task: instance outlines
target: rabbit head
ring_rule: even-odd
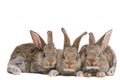
[[[107,32],[96,42],[95,43],[95,39],[93,33],[89,33],[89,44],[88,45],[84,45],[81,49],[80,52],[81,58],[81,62],[83,66],[83,69],[84,71],[94,69],[95,70],[99,70],[106,67],[107,70],[108,66],[107,64],[108,64],[105,52],[103,51],[107,48],[109,40],[112,32],[112,30],[111,30]]]
[[[48,31],[47,33],[48,39],[48,44],[46,44],[42,38],[36,33],[32,31],[30,31],[33,41],[36,46],[39,50],[42,50],[43,59],[42,64],[43,62],[43,67],[47,69],[52,68],[54,68],[56,64],[56,57],[57,51],[55,47],[53,42],[52,31]]]
[[[73,44],[74,45],[70,45],[70,40],[65,29],[63,28],[61,28],[62,33],[63,31],[64,39],[64,43],[63,56],[63,71],[74,72],[80,68],[81,64],[81,59],[79,57],[78,53],[79,43],[82,37],[88,33],[86,32],[82,33],[79,37],[76,38]]]
[[[54,68],[56,64],[56,62],[57,50],[54,45],[53,40],[52,32],[50,31],[47,32],[48,38],[48,44],[45,46],[44,47],[45,58],[44,59],[44,67],[47,68]]]

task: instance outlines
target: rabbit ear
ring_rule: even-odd
[[[48,44],[53,45],[54,45],[53,40],[52,31],[48,31],[47,33],[48,39]]]
[[[89,34],[89,44],[95,44],[95,38],[93,33],[91,31]]]
[[[112,33],[112,29],[110,30],[103,35],[98,41],[96,44],[98,45],[103,49],[105,49],[108,45],[110,38],[110,37]]]
[[[76,38],[72,46],[72,47],[76,47],[78,51],[79,45],[79,43],[82,37],[88,33],[86,32],[82,33],[79,37]]]
[[[39,34],[31,30],[30,29],[30,33],[33,41],[37,48],[41,49],[42,48],[46,45],[46,44],[42,38],[41,38]]]
[[[63,31],[64,37],[64,48],[67,47],[71,46],[70,45],[70,40],[65,29],[63,28],[61,28],[62,33]]]

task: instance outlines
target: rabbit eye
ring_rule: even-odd
[[[79,57],[74,58],[77,60],[78,58]]]
[[[64,55],[63,54],[62,58],[65,59]]]
[[[101,57],[101,53],[97,56],[100,57]]]
[[[65,59],[64,55],[63,58]]]
[[[78,54],[77,57],[74,59],[78,60],[80,56]]]
[[[102,55],[102,53],[99,53],[98,57],[100,58]]]
[[[77,57],[75,58],[79,59],[80,58],[80,54],[77,54]]]
[[[45,54],[43,54],[43,57],[45,57]]]
[[[86,52],[84,56],[87,57],[87,56]]]
[[[43,51],[43,57],[45,57],[45,53]]]

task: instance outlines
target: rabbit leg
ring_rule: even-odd
[[[59,72],[56,70],[52,70],[49,72],[49,76],[55,76],[59,75]]]
[[[106,76],[105,72],[99,72],[95,75],[98,77],[105,77]]]
[[[9,61],[7,70],[9,71],[7,72],[11,72],[10,73],[18,75],[19,74],[22,72],[25,72],[26,70],[25,62],[23,57],[17,56],[19,57],[17,57],[14,59],[10,61]]]
[[[84,75],[86,77],[91,77],[93,75],[91,73],[87,72],[85,72]]]
[[[7,71],[10,73],[17,75],[18,75],[22,72],[21,71],[17,66],[13,65],[8,65]]]
[[[82,71],[78,71],[78,73],[77,71],[75,75],[78,77],[83,77],[84,75]]]
[[[110,76],[114,75],[116,66],[114,66],[110,68],[107,73],[107,76]]]

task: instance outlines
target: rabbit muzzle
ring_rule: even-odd
[[[85,69],[87,70],[91,70],[92,69],[96,70],[100,69],[98,60],[94,59],[87,59],[85,62]]]
[[[50,61],[45,61],[44,64],[44,68],[55,68],[56,64],[56,61],[52,61],[48,60]]]
[[[74,72],[76,68],[75,64],[70,62],[66,62],[64,65],[64,71],[67,71]]]

